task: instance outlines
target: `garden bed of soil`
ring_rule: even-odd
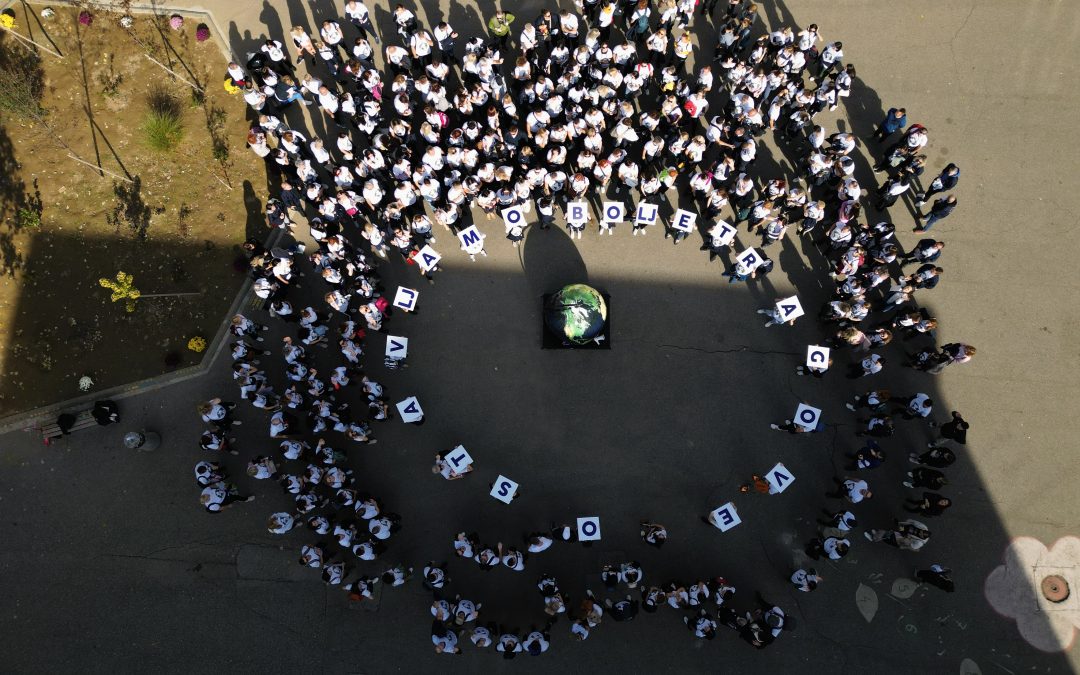
[[[42,17],[42,6],[12,4],[15,31],[63,55],[62,59],[27,45],[8,32],[0,32],[0,80],[6,80],[0,107],[0,417],[79,396],[79,378],[89,374],[97,391],[199,363],[203,355],[187,349],[190,338],[201,335],[210,343],[245,278],[235,264],[246,237],[265,237],[261,205],[266,191],[264,166],[244,145],[246,108],[240,96],[228,94],[222,86],[227,61],[214,40],[196,40],[198,22],[188,17],[177,30],[166,16],[135,15],[126,29],[117,14],[94,9],[89,26],[74,7],[55,6],[51,17]],[[148,114],[162,105],[169,107],[184,131],[173,149],[153,149],[145,127]],[[113,303],[99,279],[115,279],[118,272],[130,274],[141,296],[128,312],[125,299]],[[23,77],[40,103],[40,114],[17,94]],[[204,89],[203,96],[149,59],[148,55]]]

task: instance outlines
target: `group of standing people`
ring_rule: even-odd
[[[248,477],[277,480],[294,499],[296,510],[271,514],[267,529],[279,535],[303,525],[321,539],[301,547],[300,564],[320,570],[325,583],[342,587],[357,602],[372,601],[376,585],[399,586],[411,579],[413,568],[397,563],[378,576],[353,575],[353,562],[377,560],[401,521],[357,485],[343,451],[326,440],[336,432],[344,446],[375,443],[370,423],[392,418],[383,387],[362,372],[366,335],[382,331],[389,315],[376,267],[394,252],[434,284],[433,271],[415,264],[418,252],[441,236],[474,225],[473,206],[491,221],[506,207],[519,206],[546,230],[570,201],[622,201],[632,215],[635,203],[658,202],[673,188],[690,194],[701,219],[702,248],[712,260],[738,245],[728,232],[744,223],[760,238],[755,264],[736,262],[723,272],[731,282],[745,282],[773,269],[765,248],[787,237],[789,224],[824,248],[837,293],[820,314],[835,332],[832,346],[857,354],[851,377],[873,377],[885,367],[881,349],[897,334],[929,343],[937,322],[913,305],[916,291],[938,285],[942,242],[926,238],[905,252],[888,220],[871,225],[862,210],[866,191],[855,178],[857,136],[828,132],[814,119],[852,94],[856,70],[843,62],[843,43],[824,41],[815,24],[798,31],[782,26],[759,35],[757,6],[744,0],[618,0],[581,0],[575,10],[543,10],[530,22],[498,9],[486,24],[491,35],[461,37],[446,20],[427,27],[403,4],[392,12],[397,34],[378,36],[363,1],[348,0],[341,16],[324,19],[316,35],[297,25],[282,42],[271,37],[244,64],[230,63],[227,75],[254,112],[247,145],[263,159],[278,190],[265,206],[268,226],[281,229],[283,244],[266,250],[256,241],[246,243],[256,296],[287,333],[280,347],[284,377],[276,382],[261,366],[267,326],[239,314],[232,320],[234,372],[243,399],[271,415],[269,433],[281,453],[248,458]],[[606,612],[618,622],[666,604],[683,611],[685,624],[698,638],[710,638],[725,624],[761,649],[790,625],[781,607],[766,602],[741,615],[728,606],[734,589],[721,577],[690,584],[641,585],[641,566],[628,564],[602,572],[605,584],[640,589],[640,601],[629,594],[600,602],[589,592],[569,625],[572,637],[584,640]],[[512,655],[548,651],[551,624],[568,604],[550,576],[539,581],[548,623],[525,633],[478,620],[480,605],[449,594],[446,564],[427,563],[422,581],[434,593],[432,643],[440,653],[458,653],[458,631],[469,624],[472,644]],[[959,169],[950,164],[924,189],[916,188],[924,169],[928,130],[893,108],[873,137],[885,146],[877,168],[889,177],[877,192],[876,210],[884,211],[910,190],[920,206],[941,194],[915,228],[924,233],[954,210]],[[564,526],[527,538],[526,550],[484,547],[463,532],[454,542],[455,552],[487,569],[500,565],[521,572],[528,556],[575,536]],[[204,506],[212,512],[246,499],[217,461],[195,467]],[[208,428],[200,443],[207,451],[238,453],[229,432],[235,405],[214,399],[199,408]],[[771,130],[791,155],[796,175],[765,180],[755,172],[761,138]],[[810,548],[835,560],[846,553],[855,515],[846,509],[830,514],[829,531]],[[958,344],[909,354],[909,365],[931,372],[971,359],[975,348]],[[864,429],[872,436],[884,436],[893,397],[875,391],[858,400],[871,411]],[[928,485],[948,449],[936,446],[915,458],[911,485]],[[867,536],[905,547],[921,524],[913,520]],[[693,44],[691,24],[704,17],[713,20],[718,38],[712,49]],[[864,480],[840,481],[841,495],[853,505],[872,495]],[[319,288],[326,307],[300,307],[294,290],[306,282]],[[342,356],[340,365],[320,371],[312,361],[334,341]],[[926,417],[927,396],[921,393],[899,402],[906,416]],[[665,527],[643,522],[642,539],[655,547],[667,540]],[[931,492],[910,506],[923,515],[946,506]],[[804,591],[821,580],[814,570],[798,570],[791,580]],[[527,224],[505,222],[504,236],[516,246],[524,238]],[[293,238],[301,218],[317,248],[311,252]],[[471,260],[484,253],[483,238],[460,244]],[[664,234],[678,245],[689,233],[666,225]],[[596,218],[599,233],[612,235],[618,225]],[[580,238],[586,222],[566,222],[571,235]],[[646,234],[651,223],[632,220],[633,235]],[[376,67],[373,42],[380,47],[387,74]],[[883,458],[880,448],[863,453],[867,464]],[[799,373],[824,378],[828,368],[810,368]],[[311,127],[304,126],[296,105],[310,111]],[[771,309],[768,325],[782,323]],[[781,429],[804,430],[788,421]]]

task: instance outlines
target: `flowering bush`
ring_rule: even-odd
[[[235,85],[235,83],[231,77],[226,77],[224,80],[223,85],[226,92],[230,94],[235,94],[240,93],[241,89]]]
[[[141,296],[141,292],[133,286],[133,276],[121,271],[117,273],[115,282],[105,278],[99,279],[99,285],[112,291],[110,298],[112,302],[116,302],[120,300],[125,300],[125,311],[130,313],[135,311],[135,301]]]
[[[207,340],[201,336],[193,336],[187,344],[187,348],[192,351],[198,353],[205,351],[207,347]]]
[[[90,26],[93,21],[93,16],[91,12],[87,10],[81,10],[78,16],[78,21],[81,25],[86,26]]]
[[[55,15],[55,11],[50,7],[45,7],[41,12],[41,17],[45,19],[52,19]]]
[[[15,25],[15,16],[12,10],[8,9],[0,13],[0,27],[7,29],[12,29]]]
[[[174,30],[179,30],[182,28],[184,20],[182,16],[178,14],[174,14],[169,18],[169,23],[170,27]]]
[[[78,384],[80,391],[89,391],[93,387],[94,383],[90,376],[85,375],[79,378]]]
[[[134,23],[134,18],[130,15],[122,15],[119,20],[120,25],[125,28],[131,28]]]
[[[196,31],[196,40],[200,42],[206,41],[210,36],[210,31],[209,27],[205,24],[198,24]]]

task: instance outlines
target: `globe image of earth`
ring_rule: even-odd
[[[544,308],[544,323],[551,332],[574,344],[586,344],[602,333],[607,319],[607,308],[604,298],[596,289],[584,284],[572,284],[564,287],[549,297]]]

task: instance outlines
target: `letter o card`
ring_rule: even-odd
[[[693,231],[696,221],[697,214],[681,209],[677,209],[672,221],[671,228],[685,233],[689,233]]]
[[[603,202],[603,221],[607,223],[620,223],[624,221],[625,215],[625,205],[621,202]]]
[[[416,253],[415,259],[419,266],[424,272],[428,272],[436,266],[441,259],[441,255],[430,246],[430,245],[426,245]]]
[[[766,475],[765,477],[770,486],[770,494],[777,494],[781,493],[794,482],[795,478],[791,472],[787,469],[783,463],[777,463]]]
[[[419,421],[423,418],[423,411],[416,397],[412,396],[400,401],[396,405],[399,415],[404,423],[413,423]]]
[[[736,260],[748,269],[752,271],[762,264],[762,260],[755,249],[752,247],[743,251],[736,256]]]
[[[635,224],[639,226],[646,226],[654,224],[657,220],[658,216],[658,205],[647,203],[639,203],[637,207],[635,218]]]
[[[506,228],[516,227],[525,227],[525,217],[523,209],[519,204],[505,208],[501,212]]]
[[[723,532],[730,530],[742,522],[733,503],[729,502],[714,510],[710,515],[710,522]]]
[[[793,419],[794,423],[810,431],[814,431],[817,427],[819,423],[822,411],[806,404],[799,404]]]
[[[393,306],[410,312],[415,309],[418,298],[418,291],[414,289],[399,286],[396,292],[393,302]]]
[[[596,541],[601,539],[600,522],[599,517],[579,517],[577,520],[578,541]]]
[[[490,495],[496,499],[506,504],[510,504],[514,497],[519,487],[518,483],[500,474],[493,484]]]
[[[408,338],[399,336],[387,335],[385,350],[385,356],[398,360],[405,359],[408,353]]]
[[[823,369],[827,369],[829,365],[830,347],[815,345],[809,345],[807,351],[806,366],[813,368]]]
[[[588,203],[584,201],[575,201],[567,204],[566,209],[566,219],[568,223],[579,225],[588,221]]]
[[[462,445],[458,445],[444,456],[444,460],[448,463],[453,471],[457,473],[463,472],[469,465],[473,463],[473,459]]]
[[[804,314],[803,309],[796,295],[776,302],[776,307],[780,317],[781,322],[787,322],[796,319]]]

